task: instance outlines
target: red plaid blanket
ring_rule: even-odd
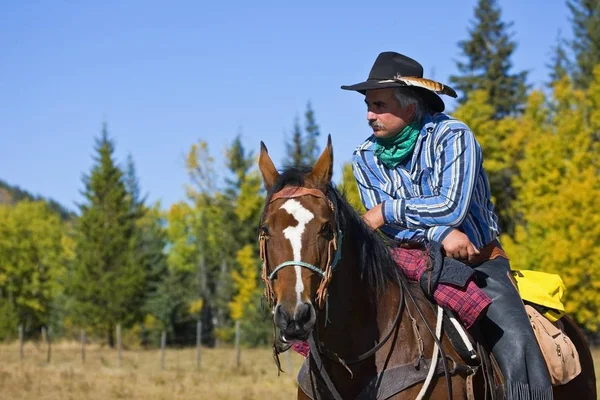
[[[477,286],[472,277],[464,288],[458,287],[453,285],[440,283],[436,288],[434,295],[436,303],[455,312],[466,328],[470,328],[491,303],[491,299]],[[393,258],[409,280],[418,282],[421,276],[425,271],[428,265],[428,256],[422,249],[407,249],[398,247],[390,250]],[[293,350],[306,357],[309,352],[309,347],[307,342],[303,342],[292,345]]]

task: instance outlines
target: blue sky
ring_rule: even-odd
[[[334,180],[339,181],[341,165],[349,160],[354,147],[369,135],[362,95],[341,90],[340,85],[364,81],[379,51],[397,50],[422,62],[426,75],[444,82],[456,71],[456,61],[461,56],[456,42],[467,38],[476,0],[413,2],[385,1],[306,1],[288,5],[273,1],[173,1],[81,2],[58,0],[43,2],[17,1],[0,3],[0,137],[0,178],[23,189],[55,199],[74,211],[83,187],[81,177],[91,169],[94,142],[105,120],[116,145],[118,160],[124,163],[128,152],[134,157],[143,192],[148,193],[150,201],[161,200],[163,208],[185,198],[184,185],[189,182],[182,160],[191,145],[201,139],[208,142],[218,172],[223,170],[223,149],[241,132],[244,145],[257,154],[261,140],[265,142],[277,166],[284,157],[284,137],[290,133],[295,115],[302,116],[308,101],[312,103],[321,132],[320,148],[324,147],[327,134],[332,134],[335,158]],[[572,37],[569,16],[564,0],[499,1],[504,21],[514,21],[512,30],[519,45],[512,59],[516,70],[530,70],[529,82],[539,88],[547,78],[549,54],[560,29],[564,37]]]

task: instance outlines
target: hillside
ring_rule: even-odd
[[[59,214],[63,220],[68,220],[72,219],[76,216],[75,213],[69,210],[54,200],[34,195],[29,192],[18,187],[10,184],[0,179],[0,204],[13,204],[26,199],[34,201],[44,200],[51,209]]]

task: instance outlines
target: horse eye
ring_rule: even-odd
[[[320,232],[321,235],[328,240],[331,240],[333,237],[333,230],[330,223],[328,222],[327,222],[322,225]]]
[[[259,228],[259,235],[269,236],[269,231],[267,226],[265,225],[264,225]]]

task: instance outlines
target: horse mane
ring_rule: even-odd
[[[347,200],[344,193],[340,192],[332,182],[323,187],[314,187],[320,190],[329,198],[335,200],[337,217],[345,238],[352,237],[358,253],[361,280],[365,283],[365,287],[373,295],[375,301],[383,294],[388,283],[397,283],[399,279],[406,280],[405,276],[401,273],[391,256],[388,247],[384,238],[374,231],[364,223],[363,219]],[[307,185],[314,186],[313,182],[308,182],[305,178],[312,169],[305,166],[298,167],[288,167],[281,174],[267,195],[267,205],[273,195],[287,186],[297,186],[301,187]],[[343,241],[342,246],[346,245],[347,241]]]

